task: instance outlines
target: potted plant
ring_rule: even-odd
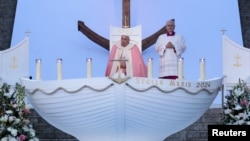
[[[0,101],[1,105],[0,114],[0,141],[39,141],[39,140],[36,136],[35,131],[32,126],[29,119],[30,112],[29,108],[25,102],[25,88],[21,85],[17,83],[16,84],[15,86],[8,85],[7,83],[3,83],[0,90]]]
[[[228,95],[225,96],[225,101],[223,105],[223,109],[222,124],[227,125],[250,125],[250,91],[246,84],[243,80],[239,79],[238,83],[235,85],[231,91],[229,91]]]

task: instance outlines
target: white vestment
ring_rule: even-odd
[[[134,45],[130,43],[125,47],[123,47],[122,48],[121,43],[119,43],[115,46],[117,46],[117,50],[115,54],[114,60],[118,60],[123,59],[121,60],[125,59],[126,61],[126,71],[128,76],[132,77],[133,75],[133,70],[132,72],[133,68],[132,61],[131,50],[133,46],[134,48]],[[111,69],[111,73],[109,74],[115,74],[117,71],[118,66],[119,68],[120,63],[119,61],[115,61],[114,63],[113,61],[113,65]]]
[[[163,34],[158,37],[158,38],[155,45],[155,48],[160,57],[159,60],[159,72],[158,77],[171,76],[177,76],[178,74],[178,59],[181,58],[181,54],[186,50],[185,40],[184,39],[181,35],[168,36],[165,34]],[[171,48],[166,48],[166,46],[168,42],[170,42],[174,45],[175,49],[175,50]]]

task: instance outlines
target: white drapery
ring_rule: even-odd
[[[250,49],[244,47],[237,44],[229,39],[228,37],[224,36],[223,37],[223,75],[225,75],[225,81],[227,85],[227,86],[231,86],[237,83],[239,79],[243,80],[248,83],[250,83],[250,78],[249,80],[250,74]]]
[[[28,77],[29,73],[29,39],[30,38],[26,37],[21,42],[14,46],[8,49],[1,51],[0,52],[0,82],[3,83],[5,82],[11,85],[13,85],[18,82],[19,82],[21,77]]]

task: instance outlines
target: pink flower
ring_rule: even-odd
[[[229,114],[233,111],[231,109],[227,109],[223,112],[226,114]]]
[[[14,116],[9,116],[9,122],[11,122],[15,120],[17,118]]]
[[[25,108],[24,110],[23,108],[23,112],[27,114],[31,113],[30,112],[30,109],[29,108]]]
[[[19,136],[20,141],[24,141],[26,138],[26,136],[22,134]]]
[[[248,100],[244,99],[242,99],[241,98],[240,103],[243,107],[247,107],[248,105]]]
[[[241,118],[244,117],[244,113],[240,113],[237,115]]]

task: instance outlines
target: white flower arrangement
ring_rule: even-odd
[[[225,101],[226,101],[223,106],[223,110],[222,123],[226,125],[250,125],[250,91],[246,85],[246,83],[242,80],[239,79],[239,82],[233,87],[232,91],[229,91],[229,94],[225,96]]]
[[[14,88],[13,88],[9,85],[6,83],[4,83],[1,88],[0,91],[0,104],[1,102],[0,108],[1,106],[0,113],[0,141],[39,141],[39,140],[36,136],[35,131],[32,125],[29,120],[30,110],[25,103],[25,88],[19,84],[17,82],[16,84]]]

